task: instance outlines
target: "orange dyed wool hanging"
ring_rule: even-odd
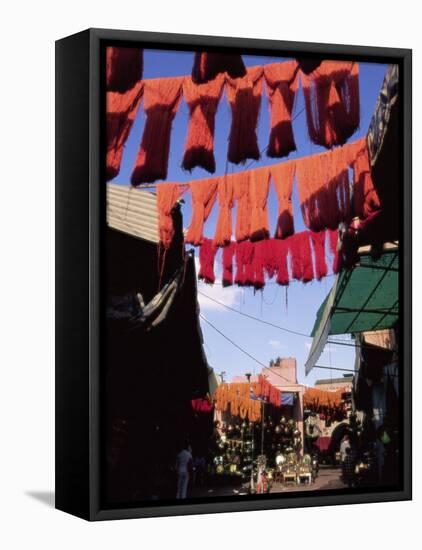
[[[192,219],[189,228],[185,237],[185,242],[189,243],[195,246],[199,245],[202,241],[203,235],[203,227],[206,220],[207,220],[215,202],[217,194],[218,180],[214,177],[209,179],[191,182],[190,187],[192,199]]]
[[[308,74],[301,73],[305,104],[309,137],[314,143],[328,148],[344,144],[351,135],[355,132],[359,125],[360,119],[359,84],[359,65],[354,62],[323,61],[315,70]]]
[[[200,52],[196,52],[195,54],[192,72],[192,79],[195,84],[201,84],[210,81],[217,77],[217,75],[226,73],[232,78],[236,78],[244,76],[247,73],[241,56],[239,55],[214,53]]]
[[[269,237],[269,226],[267,200],[269,191],[270,177],[270,172],[268,168],[264,167],[249,171],[249,192],[251,212],[250,235],[251,240],[256,241]]]
[[[363,138],[360,150],[359,150],[353,163],[354,178],[353,195],[353,204],[354,214],[361,219],[365,219],[370,215],[380,209],[380,201],[372,180],[366,138]]]
[[[157,186],[157,207],[159,218],[159,230],[160,240],[165,249],[169,248],[174,236],[174,231],[172,213],[174,206],[188,186],[175,183],[168,183]]]
[[[234,197],[233,190],[233,176],[229,174],[218,178],[218,197],[219,211],[215,233],[214,242],[216,246],[224,246],[230,243],[232,232],[232,219],[233,197]]]
[[[138,82],[133,88],[124,93],[114,92],[107,92],[106,96],[107,126],[106,132],[107,138],[106,171],[106,178],[109,180],[117,176],[119,172],[125,143],[132,128],[142,98],[143,86],[142,82]]]
[[[132,174],[131,181],[133,185],[151,182],[161,179],[166,179],[170,146],[172,122],[177,111],[181,98],[183,77],[178,78],[161,78],[144,81],[144,107],[146,114],[146,120],[141,145]]]
[[[123,93],[130,89],[142,78],[143,66],[143,50],[138,48],[116,47],[107,47],[106,52],[106,87],[108,91],[113,91]]]
[[[232,175],[234,196],[237,205],[236,210],[236,218],[235,237],[237,242],[240,242],[249,238],[250,234],[251,213],[250,204],[250,196],[249,192],[250,182],[250,175],[249,171],[242,171]]]
[[[227,78],[227,94],[232,114],[232,120],[229,138],[228,157],[229,162],[236,164],[245,162],[248,158],[258,160],[260,156],[256,131],[261,102],[263,67],[247,68],[247,74],[241,78]]]
[[[352,143],[335,149],[332,151],[301,158],[295,161],[298,190],[302,213],[305,225],[313,231],[319,231],[326,228],[336,229],[341,221],[348,223],[351,217],[350,204],[350,194],[348,169],[356,149],[356,144]]]
[[[293,215],[292,194],[295,171],[295,164],[293,160],[288,162],[271,166],[270,171],[278,199],[278,216],[275,237],[278,238],[283,239],[288,237],[294,233],[294,224]]]
[[[185,147],[185,151],[182,164],[183,168],[190,171],[195,167],[199,166],[211,173],[215,173],[214,142],[215,116],[220,98],[222,94],[224,82],[224,75],[219,75],[213,80],[205,84],[195,84],[190,78],[186,78],[183,85],[183,94],[186,102],[189,108],[190,118],[188,132]]]
[[[271,129],[268,147],[267,148],[267,156],[279,158],[287,156],[289,153],[296,150],[296,146],[293,134],[292,123],[291,117],[298,85],[297,72],[298,74],[298,66],[296,61],[290,61],[282,63],[275,63],[264,66],[264,75],[268,90],[269,101],[271,112]]]

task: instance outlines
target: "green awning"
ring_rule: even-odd
[[[314,367],[322,352],[329,335],[356,333],[390,328],[398,321],[399,299],[398,295],[399,277],[399,259],[398,248],[383,253],[379,259],[375,260],[368,255],[361,255],[359,264],[351,270],[345,270],[338,275],[330,292],[322,304],[317,313],[316,321],[311,334],[314,338],[308,358],[305,365],[306,375]]]

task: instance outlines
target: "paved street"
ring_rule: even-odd
[[[338,466],[337,468],[323,466],[320,468],[318,476],[313,484],[303,484],[299,485],[295,484],[282,485],[281,483],[274,483],[271,489],[270,493],[300,492],[318,490],[343,489],[345,486],[341,479],[341,470]],[[219,496],[232,496],[248,494],[248,484],[245,485],[216,487],[189,487],[188,497]]]

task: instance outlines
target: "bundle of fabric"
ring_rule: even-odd
[[[106,85],[107,91],[111,91],[123,93],[130,89],[142,78],[143,66],[143,50],[138,48],[120,47],[107,47],[106,52]]]
[[[132,174],[131,183],[135,185],[151,182],[161,179],[166,179],[167,173],[172,123],[180,102],[184,77],[175,78],[161,78],[144,81],[144,107],[146,114],[146,120],[141,145]]]
[[[324,153],[304,157],[295,161],[296,169],[296,176],[300,203],[304,221],[306,226],[313,231],[319,231],[325,228],[336,229],[340,222],[348,222],[351,217],[349,176],[348,170],[361,146],[360,140]]]
[[[304,96],[309,137],[314,143],[329,148],[346,143],[347,139],[355,132],[359,125],[360,119],[359,80],[359,64],[354,62],[322,61],[320,65],[308,74],[302,72],[301,76]]]
[[[354,214],[363,220],[380,209],[380,201],[372,180],[368,149],[365,137],[361,142],[361,147],[358,151],[352,165],[354,174],[353,199],[353,206]]]
[[[270,177],[270,172],[269,168],[265,167],[249,171],[249,196],[251,212],[250,213],[250,239],[254,241],[260,240],[269,237],[269,226],[267,200],[269,191]]]
[[[251,384],[252,390],[256,396],[262,398],[267,402],[277,407],[281,406],[281,391],[273,386],[261,373],[258,378],[258,381]]]
[[[211,239],[204,238],[201,245],[199,254],[200,268],[198,275],[198,278],[202,280],[208,284],[213,284],[215,281],[214,264],[217,248]]]
[[[176,203],[180,198],[183,193],[187,190],[188,186],[176,183],[167,183],[157,187],[157,207],[159,219],[159,231],[160,241],[164,248],[168,249],[170,246],[174,236],[174,230],[172,214],[173,209]]]
[[[207,52],[195,52],[194,62],[192,70],[192,81],[196,84],[202,84],[214,79],[219,75],[223,75],[225,73],[232,78],[236,78],[243,77],[246,73],[245,65],[240,55],[234,54],[226,54]]]
[[[275,158],[287,156],[292,151],[296,150],[296,146],[293,134],[292,123],[292,112],[298,85],[297,72],[298,74],[298,66],[296,60],[283,63],[276,63],[265,65],[264,70],[265,81],[267,85],[271,114],[271,129],[268,147],[267,148],[267,156]]]
[[[320,66],[321,62],[322,61],[317,59],[303,58],[296,58],[296,60],[300,69],[303,73],[307,75],[314,71],[314,70]]]
[[[304,407],[311,409],[315,407],[338,407],[341,403],[342,395],[346,390],[345,388],[341,388],[335,391],[328,391],[315,388],[307,387],[304,393],[303,401]]]
[[[248,383],[225,383],[218,386],[214,395],[215,408],[220,411],[228,411],[230,408],[230,413],[234,416],[238,416],[243,419],[247,418],[252,422],[258,422],[261,418],[261,403],[250,398],[251,385]]]
[[[270,168],[271,175],[278,199],[278,214],[277,225],[275,235],[276,238],[285,239],[294,233],[293,207],[292,202],[292,195],[295,172],[295,161],[290,161],[285,163],[274,165]]]
[[[209,82],[204,84],[195,84],[192,79],[186,78],[183,85],[183,95],[189,109],[190,116],[189,125],[182,165],[184,169],[190,171],[195,167],[199,166],[211,173],[215,173],[214,142],[215,116],[224,85],[224,75],[221,74]]]
[[[237,242],[243,241],[249,238],[250,234],[251,217],[250,216],[250,194],[249,190],[250,186],[250,171],[242,171],[232,175],[233,181],[233,192],[237,207],[236,210],[236,218],[235,237]]]
[[[185,242],[197,246],[202,242],[203,236],[203,227],[205,222],[208,218],[214,205],[217,196],[218,182],[218,178],[210,178],[210,179],[191,182],[190,187],[192,199],[192,219],[185,237]]]
[[[223,248],[223,286],[229,286],[234,283],[240,286],[249,286],[259,289],[263,288],[266,278],[272,279],[275,275],[277,284],[284,286],[288,285],[291,280],[295,280],[307,283],[315,279],[320,280],[327,275],[328,271],[326,256],[326,231],[315,233],[308,231],[303,231],[283,240],[277,239],[266,239],[255,242],[248,240],[237,243],[233,240]],[[328,249],[332,258],[332,269],[335,274],[342,268],[342,256],[337,246],[338,238],[338,230],[333,231],[328,230]],[[209,239],[204,239],[201,249],[200,258],[202,253],[205,262],[214,261],[216,251],[216,247],[211,248]],[[233,258],[236,265],[235,276],[233,281]],[[207,269],[214,274],[214,269],[213,265]],[[208,282],[212,282],[213,276],[207,276]],[[205,242],[205,250],[201,250]],[[291,274],[289,272],[289,262]]]
[[[303,232],[297,233],[290,237],[288,241],[291,263],[291,273],[292,279],[308,283],[314,279],[314,275],[312,254],[310,242],[310,232],[305,231]]]
[[[218,200],[219,210],[214,239],[215,246],[225,246],[231,242],[232,228],[232,213],[234,193],[233,181],[233,177],[231,174],[227,174],[218,178]]]
[[[241,78],[234,78],[228,77],[226,90],[232,114],[232,120],[229,138],[228,155],[228,161],[237,164],[245,162],[248,158],[258,160],[260,156],[256,131],[261,102],[263,66],[248,68],[245,76]]]
[[[198,398],[191,400],[191,402],[192,410],[198,413],[203,413],[207,414],[212,412],[213,410],[213,406],[209,398]]]
[[[109,91],[106,95],[106,132],[107,142],[106,165],[106,175],[107,181],[117,176],[119,172],[125,143],[128,137],[137,113],[142,98],[143,88],[142,82],[137,82],[132,88],[123,93]]]

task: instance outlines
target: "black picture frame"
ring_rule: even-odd
[[[98,29],[89,29],[56,42],[56,508],[88,520],[99,520],[239,511],[407,500],[412,499],[411,436],[412,427],[411,334],[412,330],[411,227],[412,95],[412,50],[402,49],[206,36]],[[317,492],[304,495],[256,497],[165,505],[159,503],[141,507],[107,508],[102,505],[100,461],[101,444],[100,403],[101,386],[100,381],[102,297],[102,261],[105,220],[105,192],[103,182],[102,99],[101,70],[102,46],[106,43],[135,43],[141,47],[189,50],[200,48],[258,54],[316,56],[399,64],[400,75],[401,116],[400,121],[402,190],[400,266],[401,350],[403,413],[403,482],[400,490],[365,493],[322,494]]]

